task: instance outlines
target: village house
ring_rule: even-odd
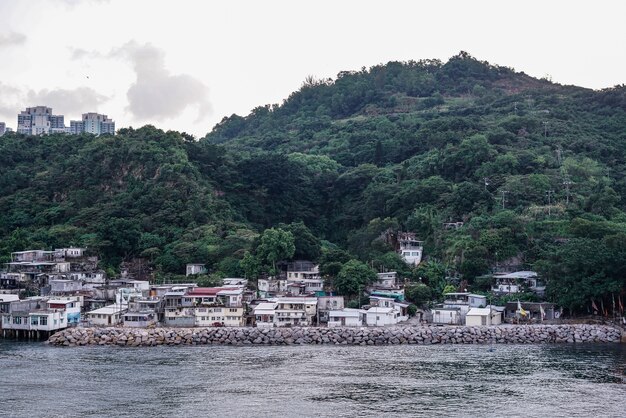
[[[253,310],[255,321],[255,325],[260,328],[265,328],[277,326],[276,325],[275,319],[276,315],[276,310],[278,306],[278,302],[260,302]]]
[[[365,321],[367,326],[386,326],[395,325],[399,322],[400,314],[397,310],[391,307],[372,307],[367,309],[365,313]]]
[[[245,320],[242,296],[244,291],[242,287],[196,288],[184,291],[168,292],[165,296],[165,323],[170,326],[185,326],[189,327],[198,326],[245,326]]]
[[[509,321],[516,320],[521,320],[535,322],[540,322],[543,320],[549,320],[558,319],[560,315],[560,311],[556,310],[554,303],[540,302],[521,302],[514,301],[510,302],[507,302],[505,308],[505,319]],[[520,304],[526,314],[527,315],[522,315],[519,309]],[[543,311],[543,318],[542,315],[542,309]]]
[[[245,288],[248,284],[248,280],[243,278],[225,278],[221,280],[224,287],[241,287]]]
[[[187,264],[186,267],[186,276],[195,275],[206,274],[209,272],[208,271],[205,264],[202,264],[195,263],[191,264]]]
[[[126,327],[148,327],[156,325],[162,317],[163,307],[163,300],[157,297],[151,296],[145,297],[135,298],[128,302],[128,310],[123,317],[123,325]]]
[[[41,297],[33,297],[22,300],[15,300],[13,297],[6,301],[2,300],[0,303],[0,319],[3,336],[12,335],[26,337],[33,337],[48,336],[52,333],[59,330],[64,329],[71,325],[77,324],[80,319],[80,303],[76,300],[61,300],[49,299]]]
[[[299,295],[307,293],[323,292],[324,282],[319,272],[319,265],[309,261],[300,261],[296,261],[284,263],[279,263],[279,267],[282,269],[281,278],[286,278],[287,282],[287,290],[293,289],[292,295]],[[295,285],[304,285],[303,287]]]
[[[282,297],[277,299],[277,306],[275,310],[274,321],[277,326],[310,326],[315,324],[315,320],[317,309],[317,298],[313,297]]]
[[[432,320],[433,324],[458,325],[462,325],[463,317],[461,313],[461,308],[457,307],[446,307],[440,306],[432,310]]]
[[[502,313],[494,309],[490,306],[485,308],[479,308],[473,307],[469,310],[465,316],[465,325],[470,326],[483,326],[498,325],[502,323]]]
[[[338,311],[344,308],[344,296],[335,296],[329,295],[327,296],[317,296],[317,313],[318,323],[321,324],[327,323],[329,320],[329,315],[331,311]]]
[[[151,327],[155,326],[158,322],[157,315],[154,311],[134,311],[132,312],[128,311],[123,314],[123,327],[129,327],[142,328]]]
[[[331,310],[328,314],[329,317],[328,322],[328,327],[358,327],[363,326],[365,319],[366,315],[366,311],[361,309],[357,309],[345,308],[346,309],[335,310]]]
[[[497,273],[493,275],[495,283],[491,290],[495,293],[504,294],[518,293],[527,290],[534,292],[541,297],[545,294],[545,282],[539,278],[537,273],[532,271],[516,271],[518,272],[504,273]]]
[[[415,233],[407,232],[398,232],[397,237],[398,248],[397,251],[407,264],[416,266],[421,263],[423,252],[423,241],[417,240]]]
[[[268,278],[258,278],[258,291],[260,297],[270,297],[286,293],[287,291],[287,278],[280,278],[270,277]]]
[[[397,289],[398,287],[397,276],[397,272],[385,272],[381,273],[377,273],[377,277],[373,284],[374,288],[385,289]]]
[[[127,305],[112,304],[86,313],[87,322],[92,326],[115,326],[121,323],[124,314],[127,310]]]
[[[432,321],[436,324],[454,324],[459,325],[465,323],[465,317],[471,308],[484,308],[487,304],[487,297],[482,295],[471,294],[467,292],[451,292],[444,294],[443,304],[441,304],[432,310]]]

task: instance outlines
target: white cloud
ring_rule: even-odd
[[[172,75],[165,67],[164,52],[150,43],[141,45],[134,41],[132,41],[113,51],[110,55],[126,58],[132,65],[136,76],[136,80],[127,91],[128,109],[136,119],[141,120],[170,119],[179,116],[188,108],[197,108],[199,118],[211,112],[211,107],[208,97],[208,87],[199,80],[187,74]]]
[[[54,109],[58,109],[64,113],[75,115],[98,110],[99,105],[110,99],[89,87],[79,87],[74,89],[55,89],[51,90],[45,89],[36,92],[31,90],[26,96],[30,106],[39,105],[46,105]]]
[[[4,34],[0,33],[0,48],[4,47],[15,46],[21,45],[25,43],[27,38],[24,34],[15,32],[9,32]]]

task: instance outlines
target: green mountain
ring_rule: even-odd
[[[592,298],[608,303],[626,290],[626,200],[626,87],[620,86],[599,91],[560,85],[477,60],[463,52],[447,61],[392,62],[355,72],[341,72],[334,81],[309,78],[281,104],[257,107],[248,115],[226,117],[200,142],[183,133],[164,132],[150,126],[135,130],[123,128],[116,137],[66,136],[26,137],[10,133],[0,140],[0,258],[22,248],[85,245],[102,256],[106,266],[114,270],[120,261],[140,257],[151,263],[159,275],[182,273],[185,262],[206,262],[214,276],[253,274],[271,269],[277,256],[318,259],[329,277],[341,277],[341,271],[356,271],[354,258],[375,268],[395,269],[411,280],[423,279],[436,294],[449,284],[478,291],[489,288],[482,275],[495,266],[509,265],[538,270],[548,279],[548,297],[574,312],[585,312]],[[383,237],[387,230],[413,230],[424,240],[428,261],[413,271],[402,264]],[[293,238],[294,249],[273,247],[280,234],[262,233],[273,227]]]

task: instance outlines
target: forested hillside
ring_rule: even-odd
[[[324,273],[339,284],[356,275],[366,281],[371,269],[398,269],[404,277],[427,284],[426,291],[438,295],[448,284],[479,291],[489,288],[483,276],[496,266],[511,265],[540,271],[548,280],[549,298],[573,312],[585,312],[592,298],[608,302],[626,289],[626,86],[598,91],[556,84],[484,62],[462,53],[446,61],[394,62],[358,71],[340,73],[336,80],[309,79],[281,104],[258,107],[248,115],[227,117],[199,142],[185,134],[164,132],[150,126],[139,129],[121,129],[116,137],[66,136],[26,137],[10,133],[0,139],[0,258],[20,249],[83,245],[100,254],[111,272],[122,260],[140,257],[152,264],[158,277],[183,272],[185,262],[207,262],[213,277],[248,275],[272,271],[278,258],[308,258],[321,262]],[[427,261],[414,271],[405,267],[381,236],[387,229],[413,231],[425,241]],[[444,227],[447,222],[464,222],[461,228]],[[348,282],[345,293],[353,291]]]

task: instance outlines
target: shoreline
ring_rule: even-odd
[[[275,328],[236,327],[184,328],[69,328],[53,334],[46,343],[55,346],[78,346],[111,345],[137,347],[168,345],[301,345],[317,344],[340,345],[413,345],[450,344],[530,344],[553,343],[620,343],[624,337],[621,329],[605,325],[572,324],[574,325],[524,325],[502,326],[434,326],[356,327],[337,327],[329,328],[309,327]]]

